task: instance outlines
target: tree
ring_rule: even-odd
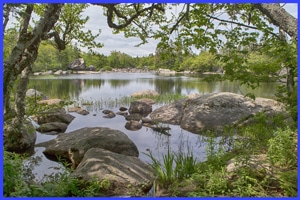
[[[29,79],[29,75],[32,71],[33,64],[37,58],[39,48],[42,41],[48,41],[55,45],[58,50],[64,50],[66,46],[74,37],[84,44],[99,47],[93,40],[98,35],[94,36],[89,31],[86,38],[84,34],[81,30],[87,20],[79,20],[80,15],[78,13],[82,13],[83,7],[77,6],[66,9],[69,5],[59,4],[4,4],[4,20],[3,25],[6,36],[5,28],[7,27],[10,12],[13,12],[17,17],[19,30],[16,36],[17,39],[14,46],[11,48],[11,52],[4,61],[4,118],[6,122],[5,129],[5,145],[9,141],[20,147],[19,150],[24,150],[28,148],[28,144],[24,144],[23,141],[24,134],[28,134],[28,126],[26,125],[25,114],[25,95]],[[34,12],[41,17],[36,21],[32,21],[32,16]],[[16,88],[16,95],[12,95],[13,88]],[[76,15],[75,20],[71,20],[75,11]],[[56,27],[58,21],[60,24],[60,28]],[[60,22],[61,16],[66,16],[61,20]],[[14,98],[14,105],[13,107],[12,100]],[[59,29],[62,27],[67,27],[64,29]],[[34,27],[30,26],[34,23]],[[75,26],[77,22],[79,25]],[[90,39],[93,41],[88,41]]]

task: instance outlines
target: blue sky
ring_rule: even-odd
[[[101,29],[101,34],[98,38],[98,41],[104,44],[103,48],[97,50],[97,52],[105,55],[109,55],[111,51],[118,51],[123,52],[132,56],[146,56],[150,54],[155,52],[156,46],[158,41],[152,39],[148,40],[150,43],[137,47],[133,47],[141,42],[138,38],[125,38],[122,33],[116,35],[112,34],[112,29],[109,28],[106,21],[106,17],[103,14],[102,8],[98,6],[91,6],[87,8],[84,14],[89,16],[90,18],[89,22],[87,23],[86,28],[97,32],[98,29]],[[298,18],[298,8],[297,4],[286,4],[284,8],[294,16]]]

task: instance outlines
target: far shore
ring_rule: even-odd
[[[146,69],[130,68],[125,68],[121,69],[112,69],[111,71],[101,70],[97,71],[79,70],[59,70],[55,71],[51,70],[43,72],[34,72],[33,74],[34,76],[43,75],[59,75],[78,74],[94,74],[109,73],[113,72],[114,73],[150,73],[167,74],[171,75],[172,74],[196,74],[199,72],[189,71],[183,71],[179,72],[172,70],[166,69],[150,70]],[[201,74],[224,74],[221,72],[205,72]]]

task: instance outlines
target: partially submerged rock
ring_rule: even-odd
[[[113,111],[109,110],[104,110],[101,112],[105,114],[106,115],[102,117],[106,118],[114,118],[116,115]]]
[[[130,106],[129,111],[130,114],[137,113],[144,117],[148,116],[152,111],[152,106],[144,102],[134,101],[135,102],[131,102]]]
[[[79,159],[75,162],[79,163],[83,157],[86,151],[87,151],[91,148],[100,148],[108,150],[117,153],[125,155],[138,157],[139,153],[137,148],[135,144],[129,139],[127,135],[120,131],[104,127],[95,127],[91,128],[84,128],[65,134],[59,134],[55,139],[35,145],[38,146],[44,147],[46,148],[43,153],[50,159],[57,160],[57,156],[59,156],[63,159],[73,162],[69,154],[69,151],[71,148],[76,149],[80,152],[76,159]]]
[[[83,109],[80,107],[69,107],[68,110],[70,112],[75,112],[82,115],[87,115],[90,113],[88,111]]]
[[[218,132],[222,132],[226,126],[235,126],[249,124],[251,123],[251,119],[256,115],[260,113],[264,113],[267,115],[272,115],[280,113],[286,114],[286,111],[284,105],[272,99],[258,98],[255,100],[249,98],[242,95],[226,92],[222,92],[220,93],[212,93],[203,95],[193,98],[177,101],[169,105],[163,106],[153,111],[150,115],[151,119],[156,121],[178,125],[182,128],[191,132],[200,134],[204,131],[210,130]]]
[[[110,187],[108,191],[112,196],[136,196],[145,195],[149,191],[152,186],[154,179],[155,179],[154,172],[151,167],[143,162],[139,158],[132,156],[128,156],[116,153],[99,148],[92,148],[87,151],[84,156],[82,160],[72,175],[76,177],[81,178],[87,181],[92,180],[103,181],[107,181],[110,183]]]
[[[52,110],[46,111],[37,115],[33,116],[32,117],[33,120],[40,125],[45,123],[56,122],[60,122],[68,124],[70,124],[75,117],[69,114],[67,114],[65,110],[61,109],[54,109]]]
[[[68,126],[66,123],[58,122],[51,122],[49,123],[45,123],[40,125],[36,130],[42,133],[50,132],[55,131],[58,133],[64,133],[66,130]]]
[[[48,97],[42,93],[36,90],[31,88],[32,89],[28,89],[26,92],[26,97],[36,97],[44,100],[48,99]]]
[[[131,121],[126,122],[125,127],[127,130],[136,131],[136,130],[140,130],[142,128],[142,124],[137,121],[133,120],[129,120]]]

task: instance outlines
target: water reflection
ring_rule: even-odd
[[[147,73],[132,74],[112,73],[105,73],[101,74],[74,75],[62,76],[48,76],[50,77],[36,76],[32,77],[29,84],[29,88],[35,88],[51,98],[63,98],[79,101],[92,101],[93,105],[86,105],[84,108],[90,111],[89,115],[84,116],[74,113],[75,118],[69,126],[66,132],[70,132],[85,127],[108,127],[119,130],[126,134],[137,146],[140,153],[140,159],[146,162],[151,162],[151,159],[146,155],[150,150],[153,156],[162,160],[162,154],[165,154],[170,146],[172,152],[185,152],[192,151],[198,162],[205,160],[205,148],[207,145],[207,137],[191,133],[182,129],[178,126],[171,125],[170,137],[155,132],[151,129],[144,127],[137,131],[129,131],[124,127],[126,122],[123,116],[117,116],[112,119],[103,118],[102,109],[110,109],[116,113],[120,106],[129,106],[125,102],[119,103],[118,99],[129,96],[130,94],[139,90],[150,89],[155,90],[161,94],[176,94],[187,95],[193,92],[203,94],[215,92],[232,92],[240,94],[246,94],[251,92],[258,96],[262,97],[273,98],[278,84],[274,83],[264,83],[259,88],[252,90],[244,86],[240,86],[239,82],[232,82],[228,81],[218,82],[206,82],[200,77],[172,76],[159,76],[155,74]],[[47,166],[40,166],[46,169],[54,163],[48,162],[43,162]],[[44,136],[39,134],[38,140],[43,140]],[[41,149],[36,149],[39,157],[41,154]],[[161,105],[154,105],[154,109]]]
[[[127,96],[138,90],[149,89],[155,90],[161,94],[178,94],[187,95],[193,92],[203,94],[215,92],[231,92],[241,94],[253,93],[257,96],[270,98],[274,98],[274,96],[278,83],[264,83],[258,88],[254,90],[245,86],[241,86],[237,81],[233,82],[227,81],[220,82],[216,81],[208,82],[203,81],[202,77],[170,76],[160,76],[149,73],[132,74],[110,73],[103,74],[71,75],[68,76],[32,77],[29,84],[30,89],[34,87],[38,90],[44,93],[51,98],[70,98],[73,100],[85,99],[85,98],[97,100],[105,98],[118,98],[121,96]]]

